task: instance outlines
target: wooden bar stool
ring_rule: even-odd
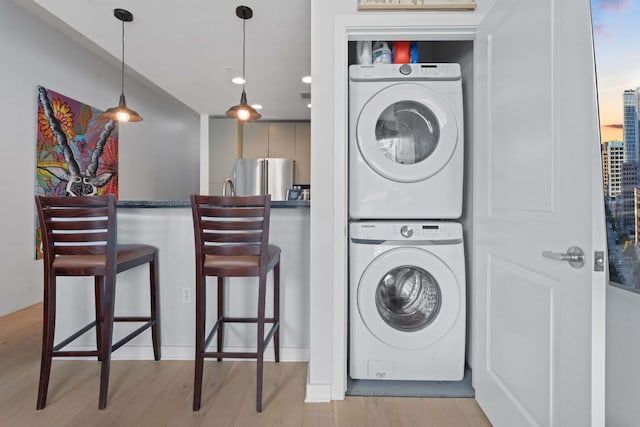
[[[199,411],[201,402],[203,367],[204,358],[215,358],[219,361],[223,358],[253,358],[257,359],[256,412],[262,412],[262,392],[264,351],[272,337],[274,342],[275,361],[279,363],[279,307],[280,247],[268,244],[271,196],[246,196],[228,197],[191,195],[195,240],[196,268],[196,343],[193,411]],[[258,276],[258,302],[257,317],[245,318],[225,316],[224,305],[224,277],[245,277]],[[225,323],[257,323],[257,352],[223,352],[223,337]],[[212,329],[205,339],[206,304],[206,276],[214,276],[218,277],[217,319]],[[267,272],[274,270],[274,287],[273,318],[265,318],[265,301]],[[207,349],[217,331],[217,351],[210,353]],[[265,338],[265,323],[273,323]]]
[[[117,245],[116,205],[114,195],[106,196],[56,197],[35,196],[43,239],[44,259],[44,317],[41,365],[37,409],[45,408],[52,361],[52,357],[96,356],[101,363],[99,409],[106,408],[111,353],[147,329],[151,328],[154,356],[155,360],[160,360],[159,293],[157,283],[157,248],[149,245],[135,244]],[[96,319],[69,337],[54,345],[56,310],[56,276],[94,276]],[[117,273],[148,263],[150,272],[150,316],[132,317],[114,317],[115,284]],[[64,347],[94,327],[97,335],[97,351],[62,351]],[[142,326],[112,345],[113,327],[113,322],[145,322]]]

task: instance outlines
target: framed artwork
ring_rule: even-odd
[[[75,196],[113,194],[118,197],[118,128],[114,121],[103,118],[101,110],[38,85],[37,101],[38,109],[36,124],[37,137],[36,146],[37,163],[36,168],[36,195],[57,196]],[[41,232],[36,220],[36,259],[41,258]]]
[[[476,0],[358,0],[358,10],[476,10]]]

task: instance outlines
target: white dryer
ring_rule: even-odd
[[[349,71],[349,214],[354,219],[443,219],[460,218],[462,211],[463,179],[463,99],[460,66],[454,63],[440,64],[395,64],[351,65]]]
[[[465,267],[462,229],[460,224],[449,222],[416,222],[358,221],[350,224],[349,343],[349,375],[355,379],[411,380],[461,380],[464,376],[466,312]]]

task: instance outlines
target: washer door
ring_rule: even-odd
[[[381,341],[390,346],[401,349],[417,349],[426,347],[438,341],[450,331],[459,315],[461,304],[461,294],[458,282],[454,274],[442,260],[430,252],[417,248],[398,248],[384,253],[373,260],[365,270],[358,285],[357,300],[358,310],[363,322],[369,331]]]
[[[387,179],[399,182],[415,182],[424,180],[439,172],[448,162],[452,156],[456,147],[458,136],[458,128],[455,115],[449,103],[435,91],[425,86],[413,83],[403,83],[386,87],[377,93],[364,105],[357,122],[356,137],[360,152],[366,163],[379,174]]]

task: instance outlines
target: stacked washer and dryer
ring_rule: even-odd
[[[466,315],[465,265],[462,226],[452,220],[461,217],[463,192],[463,105],[461,75],[459,64],[393,64],[351,65],[349,71],[349,216],[350,220],[349,267],[349,375],[355,379],[417,380],[461,380],[464,375]]]

